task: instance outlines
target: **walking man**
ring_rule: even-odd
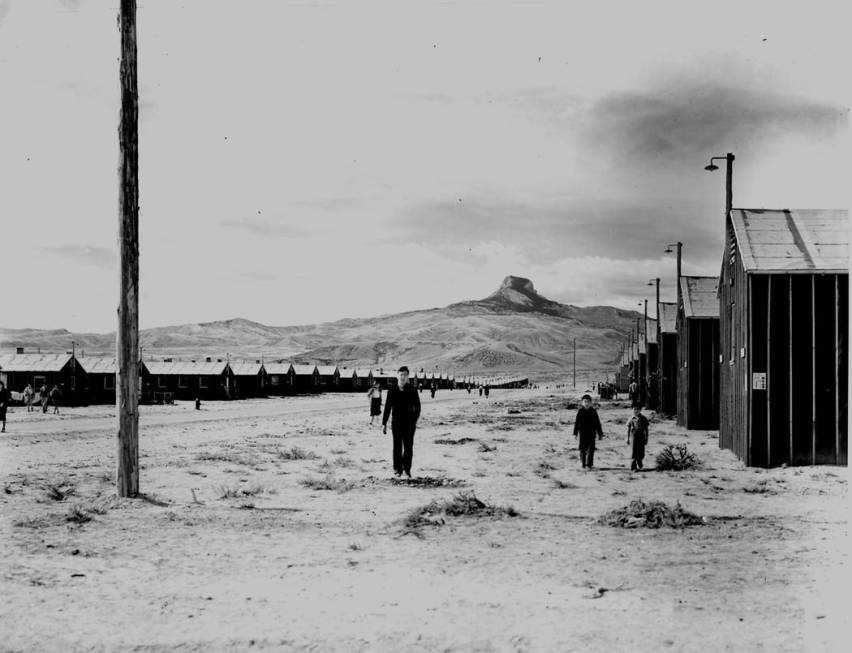
[[[601,423],[596,410],[591,406],[591,395],[585,394],[581,400],[581,405],[576,415],[574,426],[574,436],[579,438],[579,445],[580,457],[583,469],[592,469],[593,465],[596,437],[603,438]]]
[[[632,452],[631,471],[635,471],[643,468],[643,461],[645,453],[645,447],[648,441],[649,431],[649,421],[641,412],[641,407],[637,405],[633,409],[633,417],[628,421],[627,434],[627,443],[630,444],[631,434],[633,437],[633,445]]]
[[[61,395],[61,391],[58,385],[54,385],[49,394],[49,400],[52,405],[54,409],[52,414],[59,414],[59,406]]]
[[[46,414],[49,398],[46,383],[40,387],[39,392],[39,396],[41,401],[42,407],[42,412]]]
[[[393,465],[396,476],[400,476],[404,473],[411,479],[411,469],[413,454],[413,440],[417,422],[419,418],[421,410],[420,398],[417,392],[408,382],[409,370],[405,365],[399,368],[397,376],[398,382],[396,386],[391,386],[386,395],[382,426],[383,433],[387,434],[387,424],[390,417],[393,442]]]

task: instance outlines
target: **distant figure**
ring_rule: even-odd
[[[7,409],[10,398],[10,394],[4,383],[0,380],[0,422],[2,422],[2,428],[0,432],[6,432],[6,419]]]
[[[378,381],[374,381],[373,386],[368,390],[367,394],[370,405],[370,426],[374,426],[374,421],[376,417],[381,415],[382,393],[381,387]]]
[[[404,473],[410,479],[413,456],[413,441],[414,435],[421,410],[420,398],[416,391],[408,382],[409,371],[405,365],[398,369],[398,384],[389,389],[386,398],[382,423],[383,433],[387,434],[387,423],[390,417],[393,440],[393,465],[397,478]]]
[[[201,402],[200,398],[196,398],[195,401],[195,408],[196,410],[200,410]]]
[[[583,469],[592,469],[593,465],[596,436],[603,438],[601,423],[596,410],[591,406],[591,395],[584,394],[581,400],[582,404],[576,415],[574,426],[574,436],[579,438],[579,445],[580,457]]]
[[[39,398],[41,402],[42,406],[42,412],[46,414],[49,399],[48,394],[48,390],[46,384],[43,384],[39,390]]]
[[[485,384],[484,389],[484,394],[487,399],[489,396],[490,390],[490,386],[489,384]]]
[[[59,405],[61,397],[61,391],[58,385],[54,385],[49,394],[49,403],[54,407],[53,414],[59,414]]]
[[[628,392],[631,403],[631,406],[635,406],[639,404],[639,396],[638,385],[635,380],[631,380],[631,382],[628,387]]]
[[[634,406],[633,411],[633,417],[628,421],[627,432],[627,443],[630,444],[631,434],[633,437],[633,442],[631,466],[631,471],[635,471],[643,468],[643,461],[645,453],[645,447],[648,441],[649,431],[649,421],[641,412],[641,406]]]
[[[23,394],[24,402],[27,408],[28,413],[34,411],[33,405],[35,397],[35,390],[31,384],[27,384],[24,390]]]
[[[431,385],[430,390],[431,398],[435,399],[434,398],[436,393],[436,383],[433,381]]]
[[[466,385],[467,393],[470,394],[471,394],[471,388],[470,384],[468,384]]]
[[[481,384],[478,386],[479,396],[481,397],[483,394],[483,387]]]

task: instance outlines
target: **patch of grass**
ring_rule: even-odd
[[[227,462],[247,466],[255,466],[259,461],[257,458],[233,452],[203,452],[196,455],[196,459],[200,461],[217,462]]]
[[[689,452],[687,446],[681,444],[679,445],[669,445],[663,448],[658,454],[656,458],[656,467],[657,471],[680,471],[697,467],[701,463],[694,454]]]
[[[686,527],[707,524],[705,519],[691,512],[684,510],[679,503],[672,507],[660,501],[645,502],[642,498],[631,502],[628,506],[614,510],[601,516],[598,520],[599,523],[615,527],[628,528],[645,528],[658,529],[665,526],[670,528],[681,529]]]
[[[48,498],[55,501],[63,501],[68,497],[74,494],[76,490],[75,486],[64,484],[66,485],[59,485],[49,484],[46,489],[46,493]]]
[[[225,499],[245,497],[256,496],[261,494],[265,491],[265,487],[260,484],[254,484],[245,487],[231,486],[218,486],[217,490],[218,498],[221,499]]]
[[[312,460],[319,459],[318,455],[310,451],[305,450],[299,447],[294,446],[287,450],[278,450],[278,457],[282,460]]]
[[[431,488],[448,487],[452,488],[459,487],[463,487],[467,485],[465,481],[458,479],[451,478],[443,476],[420,476],[409,479],[405,478],[394,478],[390,479],[391,484],[396,485],[403,485],[424,488]]]
[[[747,493],[756,494],[776,494],[775,490],[768,486],[768,479],[761,479],[751,486],[743,487],[743,491]]]
[[[478,499],[473,492],[460,492],[452,497],[441,501],[435,500],[410,512],[403,520],[403,527],[406,532],[411,532],[418,534],[420,528],[427,526],[442,526],[448,517],[471,517],[478,518],[483,517],[498,518],[519,516],[519,512],[512,506],[497,506]]]
[[[557,479],[553,479],[555,487],[558,489],[577,489],[579,486],[569,481],[564,481]]]
[[[354,461],[347,457],[341,456],[334,459],[333,463],[335,467],[345,468],[354,467]]]
[[[355,483],[344,479],[337,479],[331,473],[322,478],[309,478],[299,481],[303,486],[310,489],[343,492],[349,491],[355,487]]]
[[[479,444],[479,451],[483,453],[489,452],[493,452],[497,450],[497,447],[494,445],[490,445],[482,440]]]
[[[50,526],[51,522],[47,518],[41,517],[28,517],[14,522],[13,521],[12,526],[20,528],[42,528]]]
[[[477,438],[463,437],[458,439],[442,438],[436,439],[432,442],[435,444],[444,445],[461,445],[472,442],[476,442]]]
[[[83,508],[80,505],[74,504],[70,506],[65,518],[66,521],[78,524],[83,524],[92,520],[92,516]]]
[[[549,478],[552,471],[556,470],[558,468],[551,463],[547,461],[541,461],[537,466],[534,471],[534,473],[542,478]]]

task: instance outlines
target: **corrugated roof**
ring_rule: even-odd
[[[233,362],[229,364],[235,376],[256,376],[261,373],[261,369],[265,369],[264,364],[253,362]]]
[[[355,369],[345,368],[338,368],[339,373],[341,378],[351,379],[356,373]]]
[[[647,338],[648,344],[657,344],[657,331],[656,320],[648,318],[647,323]]]
[[[689,318],[714,318],[719,316],[719,305],[717,295],[718,277],[681,276],[681,292],[684,308],[684,317]]]
[[[677,307],[676,303],[672,303],[660,302],[660,310],[661,332],[664,333],[676,333],[676,325]]]
[[[291,365],[288,361],[287,363],[271,362],[272,363],[265,362],[264,367],[268,375],[286,375],[290,373]]]
[[[313,375],[315,370],[318,368],[314,365],[310,365],[298,364],[298,365],[292,365],[295,375],[308,376]]]
[[[823,210],[801,209],[789,210],[733,209],[731,213],[732,222],[745,272],[849,272],[849,223],[847,210]]]
[[[355,373],[358,378],[360,378],[364,379],[368,378],[370,374],[370,370],[369,369],[361,368],[355,368]]]
[[[146,361],[145,364],[150,374],[167,376],[168,375],[218,375],[224,373],[229,366],[227,362],[211,361],[213,362],[199,361],[174,361],[170,362],[158,361]]]
[[[85,372],[93,374],[115,374],[117,370],[116,358],[108,356],[80,356],[77,360]]]
[[[0,368],[5,372],[59,372],[72,358],[72,354],[51,354],[29,353],[18,354],[14,353],[4,354],[0,353]]]
[[[329,366],[317,366],[317,369],[320,375],[325,376],[333,376],[335,372],[338,368],[333,365]]]

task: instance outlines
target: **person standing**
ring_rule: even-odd
[[[405,473],[407,477],[411,479],[411,468],[413,457],[413,441],[417,423],[421,410],[421,405],[418,393],[408,382],[409,369],[405,366],[399,368],[397,376],[398,382],[396,386],[392,386],[387,392],[382,423],[383,433],[387,434],[387,424],[390,418],[393,441],[393,465],[395,473],[398,477]]]
[[[10,394],[4,382],[0,381],[0,422],[2,422],[2,428],[0,432],[6,432],[6,419],[7,409],[10,398]]]
[[[436,392],[436,382],[433,380],[431,384],[430,391],[431,398],[434,399]]]
[[[482,384],[479,384],[478,388],[479,396],[481,397],[483,394],[483,388]]]
[[[484,393],[486,400],[489,396],[490,390],[490,384],[488,384],[486,383],[484,387]]]
[[[376,417],[381,415],[382,401],[382,390],[378,381],[374,381],[372,386],[367,393],[370,405],[370,426],[374,426],[374,421]]]
[[[633,417],[628,421],[627,430],[627,443],[630,444],[631,435],[633,438],[633,442],[631,466],[631,471],[635,471],[643,468],[643,461],[645,453],[645,447],[648,441],[649,431],[649,421],[641,412],[641,407],[637,405],[633,409]]]
[[[53,414],[59,414],[59,405],[61,397],[61,391],[58,385],[54,385],[49,394],[49,400],[53,407]]]
[[[631,379],[628,389],[629,397],[631,402],[631,406],[634,407],[639,404],[639,390],[638,385],[635,380]]]
[[[46,414],[49,400],[48,390],[45,382],[39,389],[39,397],[41,402],[42,408],[42,412]]]
[[[591,406],[591,395],[585,394],[581,400],[581,405],[576,415],[573,432],[575,437],[579,437],[579,445],[580,457],[583,469],[592,469],[593,467],[596,436],[604,438],[599,417],[596,410]]]
[[[27,384],[24,390],[23,394],[24,402],[27,408],[27,412],[33,412],[33,406],[35,395],[35,390],[31,384]]]

